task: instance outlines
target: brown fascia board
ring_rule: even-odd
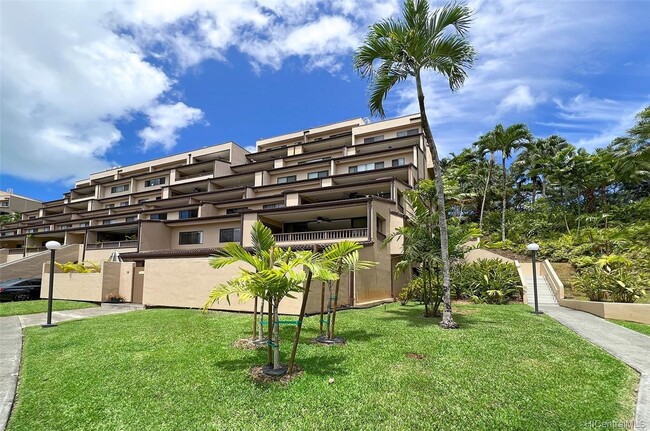
[[[348,148],[353,147],[357,148],[358,147],[363,147],[370,146],[383,143],[388,143],[395,142],[399,140],[405,140],[409,138],[411,138],[415,136],[420,136],[424,135],[421,133],[416,134],[407,136],[384,139],[379,141],[367,143],[363,143],[355,145],[351,145],[347,146]],[[418,144],[413,144],[410,146],[418,146]],[[403,148],[409,148],[407,147],[409,146],[405,147]]]
[[[394,210],[390,210],[389,213],[393,215],[398,216],[402,218],[406,219],[406,215]]]
[[[138,260],[158,258],[174,258],[197,257],[209,257],[218,253],[223,249],[221,248],[197,248],[195,249],[170,249],[143,251],[138,252],[120,253],[120,256],[125,260]],[[290,247],[295,250],[312,250],[314,246],[321,250],[332,244],[330,243],[316,243],[314,244],[301,244],[282,246],[283,248]],[[374,244],[374,241],[362,241],[358,243],[364,246],[369,246]],[[245,247],[246,250],[253,251],[252,247]]]
[[[360,198],[337,200],[333,201],[321,202],[310,204],[305,204],[294,206],[278,208],[242,211],[241,214],[248,213],[266,214],[273,213],[278,213],[290,211],[295,212],[307,211],[313,209],[325,207],[331,207],[335,206],[339,207],[352,206],[363,203],[366,203],[373,200],[394,204],[395,202],[389,199],[382,198],[375,196],[369,196]]]
[[[189,222],[193,222],[200,223],[204,221],[224,220],[236,218],[237,219],[241,219],[240,213],[234,213],[236,214],[216,215],[218,216],[200,217],[187,219],[167,220],[150,220],[153,221],[160,221],[166,225],[185,224]],[[151,221],[149,220],[141,220],[144,222]]]
[[[269,173],[273,172],[278,173],[279,171],[300,168],[304,166],[316,166],[322,163],[330,163],[330,161],[352,160],[356,158],[366,157],[371,155],[375,155],[385,153],[394,152],[400,150],[405,150],[409,148],[415,147],[419,146],[416,144],[411,144],[413,145],[401,148],[397,148],[382,150],[371,152],[337,157],[308,164],[298,165],[285,166],[278,168],[268,170]],[[379,143],[379,142],[384,143],[391,140],[384,140],[376,143],[364,144],[367,145],[371,145]],[[361,145],[356,145],[355,147],[361,147]],[[398,139],[404,139],[402,138],[395,138]]]
[[[371,180],[357,183],[353,184],[331,186],[300,190],[291,190],[283,191],[282,194],[292,193],[296,193],[315,192],[322,191],[326,192],[330,190],[337,189],[343,189],[351,187],[355,187],[374,184],[382,182],[398,182],[404,185],[409,188],[411,188],[409,185],[398,179],[394,177],[388,178],[383,178],[375,180]],[[400,167],[408,166],[409,165],[404,165]],[[344,174],[347,175],[354,175],[352,174]]]

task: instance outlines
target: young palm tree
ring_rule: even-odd
[[[246,263],[252,266],[256,272],[262,271],[271,267],[271,262],[269,256],[269,252],[276,244],[271,230],[259,221],[256,221],[252,227],[251,237],[253,245],[253,251],[251,254],[238,243],[229,243],[225,245],[218,255],[212,257],[210,264],[213,268],[218,269],[230,264],[237,263]],[[265,297],[262,297],[262,309],[260,313],[260,324],[258,327],[257,318],[258,300],[260,296],[254,296],[254,302],[253,325],[253,339],[257,338],[259,326],[259,340],[263,339],[263,332],[261,328],[261,323],[264,319],[263,306]],[[216,298],[215,297],[205,309],[215,302]],[[271,306],[269,302],[269,311]]]
[[[459,327],[452,317],[450,289],[450,267],[447,245],[448,239],[443,180],[438,152],[426,114],[421,73],[425,70],[431,70],[447,78],[451,90],[455,91],[462,86],[467,75],[466,69],[472,66],[476,54],[466,35],[473,17],[470,9],[461,4],[450,4],[431,12],[427,0],[406,0],[403,9],[403,15],[399,20],[386,19],[371,26],[362,46],[357,49],[354,60],[354,67],[362,76],[371,79],[370,89],[369,108],[373,115],[385,116],[383,102],[391,89],[398,83],[410,77],[415,78],[422,127],[426,141],[431,153],[438,197],[440,238],[442,247],[441,256],[443,271],[444,310],[441,326],[445,328],[454,328]]]
[[[320,257],[324,271],[316,277],[322,280],[329,282],[330,290],[330,303],[328,307],[328,322],[327,338],[319,337],[316,339],[327,342],[333,342],[335,339],[335,329],[336,317],[338,306],[338,299],[340,288],[340,279],[343,274],[355,272],[359,270],[367,269],[375,266],[378,262],[365,261],[359,260],[359,250],[364,247],[356,241],[345,240],[338,243],[332,244],[325,248]],[[334,295],[331,294],[331,282],[335,281]]]

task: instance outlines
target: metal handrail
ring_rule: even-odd
[[[89,250],[96,249],[103,249],[126,248],[132,248],[137,247],[139,241],[135,240],[129,240],[127,241],[113,241],[97,243],[87,244],[85,248]]]

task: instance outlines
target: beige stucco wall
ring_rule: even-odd
[[[646,324],[650,324],[650,304],[638,304],[616,303],[560,299],[558,303],[562,306],[590,313],[602,318],[637,322]]]
[[[118,293],[124,297],[126,302],[130,302],[132,293],[134,262],[103,262],[101,273],[63,273],[59,268],[55,266],[53,299],[81,300],[86,301],[101,302],[106,300],[109,294]],[[48,298],[49,282],[49,262],[43,265],[41,292],[41,298]]]
[[[140,243],[140,251],[160,250],[171,249],[171,230],[168,226],[161,222],[147,222],[143,221],[141,223],[139,239]]]
[[[143,304],[150,306],[167,306],[197,308],[202,308],[211,291],[216,285],[224,283],[236,276],[241,264],[235,264],[219,269],[214,269],[209,266],[209,258],[164,259],[146,259],[144,271]],[[241,304],[236,297],[231,297],[231,304],[225,299],[214,303],[211,309],[220,310],[253,312],[253,300]],[[295,299],[287,298],[282,301],[280,308],[281,314],[299,314],[303,294],[299,293],[294,295]],[[310,296],[307,309],[307,313],[317,313],[320,302],[320,284],[314,283],[311,288],[315,290]]]
[[[113,252],[123,253],[127,253],[136,252],[138,248],[120,248],[118,249],[94,249],[90,250],[86,249],[85,254],[83,261],[88,262],[99,263],[106,260],[110,257]]]

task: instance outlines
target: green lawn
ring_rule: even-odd
[[[68,430],[280,430],[316,429],[331,430],[492,430],[503,429],[534,430],[585,429],[588,421],[631,420],[633,415],[638,376],[632,370],[546,316],[533,316],[526,305],[493,306],[464,304],[457,306],[460,331],[441,330],[432,320],[421,317],[421,306],[392,304],[371,309],[342,311],[337,320],[341,335],[349,339],[346,346],[325,347],[306,343],[317,331],[317,317],[308,318],[297,360],[306,370],[303,376],[285,386],[253,383],[247,369],[265,362],[265,351],[236,350],[231,344],[250,329],[250,316],[215,312],[205,316],[196,311],[155,309],[64,323],[53,330],[26,328],[22,371],[15,410],[9,425],[10,431],[63,429]],[[284,358],[290,349],[291,328],[282,327]],[[427,356],[421,360],[405,357],[409,352]]]
[[[28,301],[6,302],[0,303],[0,317],[18,315],[30,314],[47,312],[47,300],[32,300]],[[96,304],[84,302],[59,300],[53,300],[53,310],[58,311],[64,310],[88,308],[97,306]]]
[[[619,320],[607,319],[611,322],[630,329],[641,333],[650,336],[650,325],[635,322],[623,321]]]

